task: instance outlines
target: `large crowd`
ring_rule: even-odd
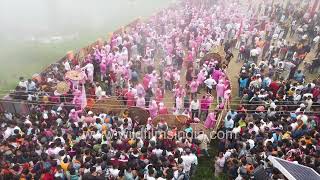
[[[304,165],[309,167],[320,173],[320,167],[319,98],[319,78],[306,77],[305,73],[314,73],[319,71],[319,50],[320,20],[318,14],[313,14],[309,11],[302,11],[298,8],[301,4],[292,3],[285,7],[277,6],[273,8],[267,4],[261,4],[255,13],[261,16],[271,17],[272,21],[264,25],[262,32],[258,30],[253,34],[242,33],[237,62],[244,62],[239,74],[238,83],[240,100],[236,104],[241,104],[235,110],[231,109],[225,117],[222,129],[237,134],[238,139],[232,138],[220,140],[218,144],[219,153],[215,160],[215,176],[219,176],[223,171],[231,179],[249,179],[255,176],[255,170],[260,166],[264,168],[271,179],[286,179],[285,175],[273,166],[267,156],[273,156]],[[312,62],[305,61],[308,55]]]
[[[28,102],[27,113],[16,114],[8,112],[1,113],[0,176],[5,179],[73,179],[148,179],[189,179],[193,177],[197,168],[199,156],[203,155],[207,158],[211,158],[208,152],[209,137],[204,132],[192,137],[193,130],[189,123],[201,123],[208,129],[216,128],[218,115],[224,107],[230,109],[224,120],[222,130],[240,134],[240,138],[219,140],[217,146],[219,154],[214,161],[215,176],[220,176],[223,172],[233,179],[248,179],[254,175],[254,170],[261,164],[270,169],[269,175],[275,179],[281,178],[282,174],[267,161],[268,155],[272,155],[312,167],[318,172],[320,161],[317,105],[319,92],[318,80],[308,81],[298,66],[308,66],[313,72],[317,72],[319,49],[319,16],[294,8],[302,4],[289,3],[286,8],[264,0],[257,6],[237,1],[203,1],[205,5],[193,0],[179,2],[173,7],[165,9],[145,22],[139,22],[129,29],[112,35],[109,41],[94,47],[91,53],[81,60],[70,55],[61,63],[53,66],[35,79],[25,80],[22,76],[14,92],[7,96],[5,100],[22,100]],[[170,127],[164,119],[155,124],[152,119],[163,114],[185,115],[190,119],[183,130],[188,136],[178,137],[177,127]],[[239,101],[235,98],[231,98],[231,81],[227,75],[227,69],[230,61],[244,62],[239,74]],[[97,112],[91,102],[115,97],[125,106],[120,113],[112,112]],[[142,124],[130,118],[126,110],[131,107],[139,107],[149,112],[150,116],[146,124]],[[210,51],[224,49],[222,60],[204,58]],[[313,64],[302,63],[305,58],[313,49],[317,53]],[[65,74],[71,71],[77,72],[84,78],[78,81],[68,79]],[[54,87],[61,82],[67,82],[69,91],[61,94]],[[242,105],[237,109],[232,109],[236,103]],[[147,137],[140,136],[146,130]]]

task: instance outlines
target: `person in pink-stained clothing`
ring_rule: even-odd
[[[217,103],[220,104],[220,98],[223,104],[224,102],[224,94],[226,90],[226,87],[223,80],[220,79],[218,84],[216,86],[217,99]]]
[[[216,123],[217,119],[216,121],[216,116],[215,112],[210,112],[212,113],[209,113],[204,124],[206,128],[210,129],[215,127]]]
[[[75,90],[73,94],[74,94],[74,98],[73,99],[72,104],[74,104],[76,109],[80,109],[81,108],[82,100],[81,94],[82,96],[82,94],[80,90]]]
[[[196,38],[197,46],[197,47],[201,47],[200,46],[203,41],[203,37],[204,36],[200,35]]]
[[[196,96],[198,89],[199,84],[197,82],[195,78],[190,84],[190,86],[191,98],[194,98]]]
[[[148,109],[150,113],[150,115],[152,119],[156,117],[158,114],[158,106],[156,101],[154,100],[152,100],[151,104]]]
[[[171,72],[167,69],[166,69],[164,73],[165,86],[165,90],[171,91],[172,88],[171,84],[172,76]]]
[[[137,93],[139,97],[140,94],[143,98],[146,94],[145,89],[143,85],[142,84],[138,84],[136,87]]]
[[[206,78],[206,70],[204,69],[202,69],[197,76],[197,82],[199,86],[201,86]]]
[[[175,97],[179,97],[177,96],[182,97],[184,97],[186,94],[186,92],[184,88],[182,87],[184,86],[182,86],[178,84],[177,84],[175,89],[174,90]]]
[[[144,96],[140,95],[138,95],[138,97],[136,101],[136,106],[141,108],[145,108],[145,100]]]
[[[176,113],[178,114],[182,114],[184,110],[184,102],[182,96],[177,96],[175,100],[175,106],[176,104],[175,109],[176,107]]]
[[[159,109],[158,113],[159,115],[168,114],[168,111],[167,106],[166,108],[163,102],[160,102],[159,105]]]
[[[231,91],[232,90],[228,89],[224,92],[224,100],[226,104],[225,103],[226,107],[226,108],[230,108],[230,101],[231,95]]]
[[[130,107],[135,106],[135,100],[133,92],[130,90],[125,94],[124,98],[125,96],[126,102],[127,107]]]
[[[167,54],[172,54],[174,49],[174,48],[173,44],[169,41],[167,45],[166,46]]]
[[[146,91],[150,86],[150,76],[149,75],[145,75],[143,79],[143,80],[142,84],[144,88]]]
[[[204,95],[200,101],[200,118],[201,120],[203,115],[204,116],[203,119],[204,120],[207,118],[209,109],[211,104],[213,103],[213,96],[211,94],[207,94],[205,97]]]
[[[223,74],[223,72],[219,69],[220,68],[216,66],[215,69],[212,74],[212,77],[217,83]]]
[[[73,109],[72,109],[69,114],[69,119],[74,122],[76,122],[80,119],[79,114],[83,111],[81,110],[75,111],[77,110]]]
[[[161,103],[159,102],[163,101],[164,96],[164,92],[162,88],[158,87],[157,89],[156,87],[155,95],[155,99],[157,103]]]
[[[107,68],[107,64],[105,60],[102,60],[100,64],[100,70],[101,76],[101,80],[102,82],[105,76],[106,76]]]
[[[114,59],[114,55],[111,53],[109,53],[106,59],[106,61],[107,65],[111,65],[113,63]]]

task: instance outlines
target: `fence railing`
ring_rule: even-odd
[[[27,115],[30,114],[30,105],[28,105],[28,101],[14,100],[7,100],[1,99],[0,102],[0,111],[1,113],[8,112],[15,114],[23,115]]]
[[[0,112],[8,112],[23,115],[30,113],[30,102],[22,100],[16,100],[5,98],[4,99],[0,99]],[[74,54],[75,59],[81,64],[87,55],[92,53],[93,51],[93,47],[94,47],[101,42],[101,40],[101,39],[100,39],[89,45],[83,48],[82,48],[75,53]],[[137,25],[140,21],[140,18],[136,19],[125,26],[121,28],[114,31],[113,34],[119,34],[123,33],[123,30],[126,29],[132,28],[132,27]],[[56,64],[60,64],[67,59],[67,55],[63,57],[55,63],[48,66],[44,68],[42,72],[39,74],[44,74],[50,72],[52,69]],[[111,39],[106,39],[102,41],[104,44]],[[107,37],[110,38],[112,37]]]

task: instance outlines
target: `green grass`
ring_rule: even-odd
[[[210,156],[209,158],[204,156],[200,157],[199,157],[198,161],[199,163],[197,167],[197,170],[195,174],[192,178],[192,180],[226,180],[227,178],[225,174],[222,174],[222,175],[218,177],[214,177],[214,159],[216,155],[217,157],[218,152],[216,146],[217,148],[217,142],[216,140],[212,140],[210,144],[210,149],[209,147],[208,152]]]
[[[4,95],[6,90],[13,89],[17,83],[20,76],[30,77],[35,73],[41,72],[44,68],[60,59],[70,50],[76,50],[86,46],[92,43],[101,37],[106,38],[109,33],[129,23],[139,17],[147,17],[158,11],[158,10],[168,6],[172,0],[134,0],[135,4],[130,6],[129,0],[112,0],[104,3],[105,7],[101,7],[107,17],[103,17],[97,23],[98,25],[94,27],[87,27],[85,24],[91,22],[91,19],[83,19],[83,25],[74,25],[72,24],[64,26],[62,31],[68,34],[71,32],[78,32],[79,34],[78,38],[61,42],[49,44],[45,44],[37,42],[18,40],[18,33],[16,38],[13,33],[13,38],[9,40],[9,38],[0,36],[0,64],[1,62],[0,71],[0,95]],[[57,28],[57,31],[61,31],[61,28]]]

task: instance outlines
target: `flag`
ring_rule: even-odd
[[[240,27],[237,34],[237,39],[239,39],[241,35],[243,27],[243,20],[241,19]]]
[[[86,86],[82,85],[81,100],[81,109],[84,109],[87,105],[87,99],[86,94],[85,87]]]

